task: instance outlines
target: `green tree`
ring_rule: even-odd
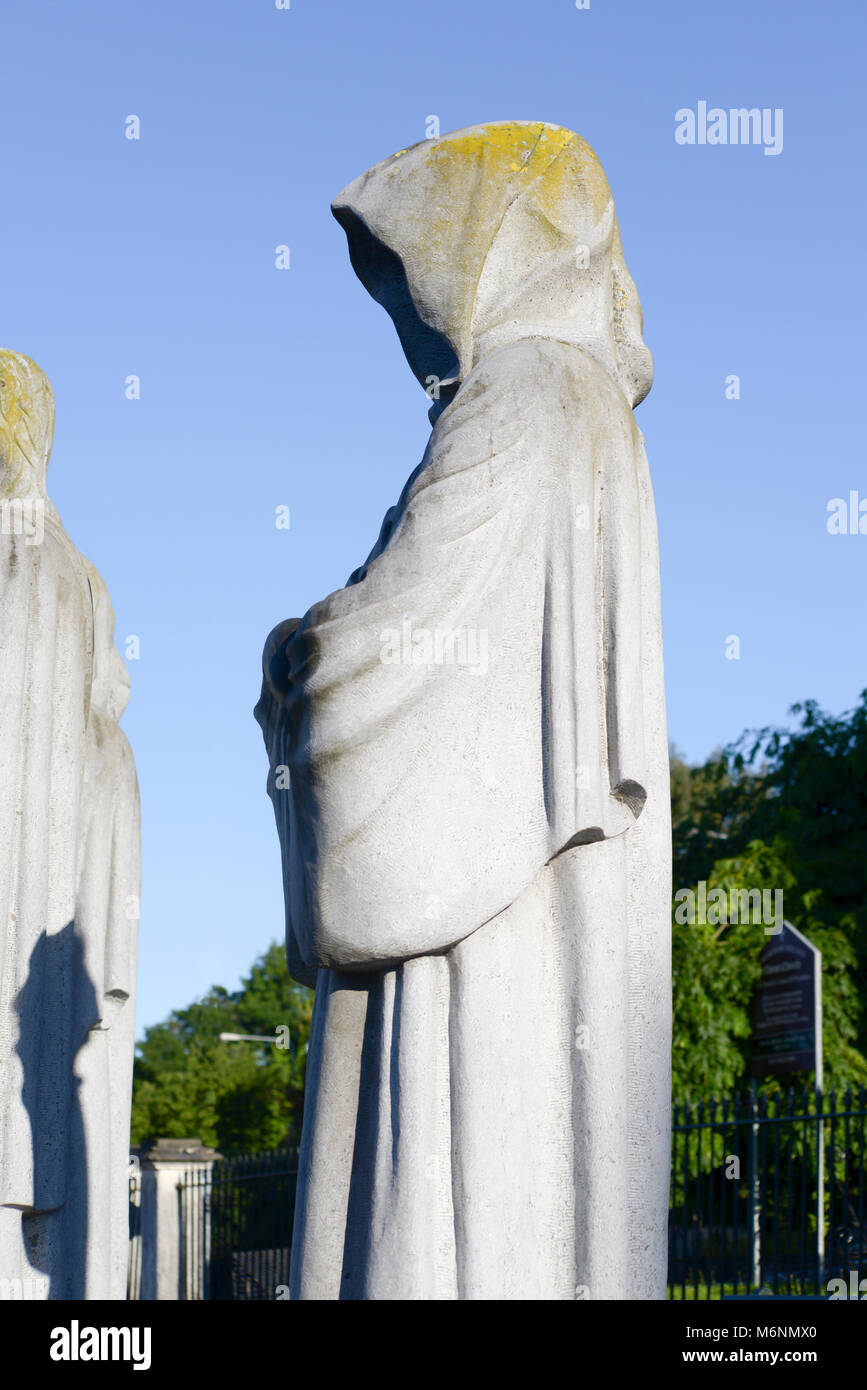
[[[196,1136],[225,1154],[264,1150],[299,1141],[308,1038],[313,992],[289,979],[283,948],[275,943],[257,960],[235,994],[215,985],[203,999],[171,1014],[166,1021],[147,1029],[134,1064],[132,1143],[151,1138]],[[273,1035],[274,1043],[221,1042],[220,1032]]]
[[[673,1091],[675,1099],[730,1092],[740,1084],[748,1065],[748,1042],[751,1029],[750,1007],[753,990],[761,972],[759,953],[768,940],[760,925],[698,922],[680,923],[674,919],[672,942],[673,1004]],[[707,869],[707,891],[779,886],[791,877],[770,849],[756,840],[741,857],[717,860]],[[674,885],[697,892],[697,883]]]
[[[867,690],[856,709],[836,718],[823,713],[813,701],[792,708],[801,725],[793,730],[750,731],[699,767],[690,767],[672,750],[672,809],[675,888],[693,887],[704,879],[709,887],[783,889],[785,914],[823,953],[823,1018],[826,1085],[840,1087],[867,1082],[867,1033],[864,1000],[867,970]],[[756,926],[673,926],[674,983],[674,1094],[722,1092],[747,1079],[751,995],[760,971],[758,955],[766,939]],[[795,1075],[783,1081],[796,1084],[810,1078]]]

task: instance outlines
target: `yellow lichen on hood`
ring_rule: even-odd
[[[598,157],[583,138],[571,130],[542,121],[499,121],[476,126],[424,141],[381,162],[350,184],[331,205],[349,235],[354,265],[370,292],[392,312],[413,372],[422,383],[445,374],[431,360],[438,356],[434,339],[450,344],[458,364],[447,379],[464,379],[482,348],[526,332],[574,342],[596,357],[621,383],[632,400],[649,387],[649,356],[641,343],[631,343],[635,316],[625,311],[623,290],[633,290],[620,254],[612,194]],[[398,258],[406,285],[399,289],[382,247]],[[636,365],[618,361],[620,347]]]
[[[11,497],[43,491],[46,471],[54,434],[54,398],[48,379],[36,363],[22,354],[6,349],[0,349],[0,496]]]

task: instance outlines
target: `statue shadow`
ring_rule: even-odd
[[[32,1208],[22,1212],[22,1241],[29,1267],[48,1277],[48,1299],[85,1299],[88,1217],[88,1155],[80,1095],[81,1083],[74,1073],[76,1057],[98,1012],[96,991],[87,973],[81,941],[72,921],[56,934],[42,933],[31,953],[26,981],[15,1002],[19,1025],[17,1049],[23,1072],[21,1101],[29,1121],[32,1168]]]

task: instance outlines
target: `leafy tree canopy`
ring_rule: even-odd
[[[135,1061],[132,1124],[132,1143],[159,1137],[197,1137],[225,1154],[268,1150],[299,1139],[308,1036],[312,1007],[312,992],[289,978],[283,947],[275,943],[258,959],[236,993],[215,985],[203,999],[171,1014],[166,1021],[147,1029]],[[222,1042],[221,1032],[268,1035],[274,1042]]]
[[[749,888],[783,891],[784,916],[822,950],[825,1088],[867,1083],[867,1010],[863,1007],[867,982],[867,690],[855,709],[839,717],[826,714],[812,701],[792,707],[797,728],[750,731],[697,767],[688,767],[672,749],[672,803],[675,888],[696,887],[700,881],[725,890]],[[674,1095],[723,1093],[747,1081],[751,995],[760,973],[759,954],[768,937],[758,925],[675,925],[673,931],[675,1037],[674,1042]],[[785,1084],[811,1081],[811,1076],[793,1075]]]

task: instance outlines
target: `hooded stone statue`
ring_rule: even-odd
[[[0,671],[0,1035],[0,1277],[19,1281],[24,1298],[125,1298],[128,1243],[128,1152],[135,960],[139,884],[138,793],[131,751],[116,723],[128,695],[128,677],[113,643],[113,617],[102,580],[72,543],[46,493],[46,473],[53,435],[54,407],[50,385],[38,366],[19,353],[0,351],[0,637],[4,657]]]
[[[316,1299],[591,1299],[664,1297],[669,1150],[670,1012],[670,831],[656,527],[647,460],[631,409],[650,389],[651,359],[641,340],[641,308],[622,255],[613,201],[597,157],[577,134],[541,122],[506,122],[470,128],[395,154],[352,183],[333,203],[359,279],[392,316],[411,368],[433,399],[431,441],[365,563],[338,592],[274,631],[265,648],[263,694],[257,710],[271,761],[270,790],[282,846],[290,970],[316,988],[293,1249],[292,1297]]]

